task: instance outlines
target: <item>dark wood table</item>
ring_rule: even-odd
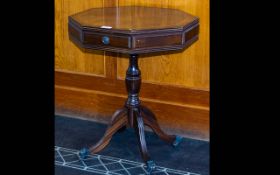
[[[172,9],[134,6],[129,6],[125,7],[94,8],[69,16],[69,39],[84,51],[99,50],[129,54],[129,65],[126,74],[125,84],[128,93],[128,97],[123,108],[119,109],[113,114],[112,119],[104,135],[101,140],[89,149],[84,148],[80,152],[80,156],[83,158],[91,153],[97,153],[107,146],[111,139],[113,134],[128,127],[134,128],[139,142],[139,146],[142,157],[146,164],[149,173],[156,167],[154,162],[150,157],[146,145],[144,129],[144,125],[149,126],[161,139],[174,146],[178,145],[182,139],[180,136],[170,135],[163,132],[159,126],[156,118],[153,112],[146,107],[142,105],[139,98],[139,94],[141,82],[141,73],[138,67],[138,55],[144,53],[180,50],[187,48],[198,39],[199,27],[199,22],[198,18],[179,10]]]

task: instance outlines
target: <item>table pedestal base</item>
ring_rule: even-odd
[[[126,73],[126,86],[128,93],[128,98],[126,104],[123,108],[117,110],[113,115],[110,123],[104,135],[100,140],[100,141],[90,148],[88,149],[83,149],[80,151],[80,155],[83,159],[87,155],[91,153],[96,153],[100,151],[106,147],[109,143],[113,135],[117,132],[123,130],[127,127],[135,128],[134,129],[138,139],[139,144],[139,148],[143,159],[147,165],[147,169],[149,173],[155,168],[155,164],[149,155],[146,144],[144,128],[144,125],[149,126],[159,137],[159,138],[176,147],[180,143],[182,139],[180,136],[170,135],[167,134],[162,131],[153,112],[146,107],[140,104],[139,96],[138,95],[140,90],[141,80],[141,73],[138,67],[138,55],[130,55],[128,71]]]

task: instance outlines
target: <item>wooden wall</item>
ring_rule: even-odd
[[[209,140],[209,0],[99,0],[55,0],[55,95],[56,113],[70,116],[90,118],[102,122],[107,122],[114,110],[122,106],[126,97],[126,93],[124,83],[124,78],[128,63],[127,55],[108,53],[98,51],[91,53],[84,53],[68,40],[67,18],[70,15],[90,8],[99,7],[137,5],[179,9],[197,16],[200,18],[200,29],[199,40],[186,50],[180,53],[174,53],[170,52],[163,55],[150,54],[140,55],[139,65],[142,73],[142,87],[140,95],[142,102],[155,112],[160,124],[166,131],[194,138],[205,140]]]

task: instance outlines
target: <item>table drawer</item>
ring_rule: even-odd
[[[101,33],[85,32],[84,35],[84,42],[82,43],[97,46],[104,46],[124,48],[131,48],[130,36],[121,36],[113,35],[105,33]]]

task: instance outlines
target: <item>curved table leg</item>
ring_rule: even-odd
[[[117,131],[123,127],[125,127],[127,123],[127,116],[126,118],[127,112],[127,108],[122,108],[118,110],[113,114],[113,115],[110,123],[104,135],[99,141],[98,143],[97,143],[89,149],[84,148],[80,151],[79,156],[80,154],[81,158],[85,158],[88,154],[92,153],[96,153],[100,151],[106,147],[109,143],[112,137]]]
[[[111,126],[115,121],[116,120],[117,120],[120,115],[124,115],[127,116],[128,114],[127,115],[128,111],[128,109],[126,107],[122,107],[124,108],[119,109],[116,111],[115,112],[112,117],[111,122]],[[126,130],[126,126],[122,126],[121,128],[116,131],[118,132],[122,132]]]
[[[136,122],[134,122],[134,128],[137,135],[138,140],[139,144],[139,147],[143,160],[146,162],[147,168],[148,173],[151,173],[155,168],[155,164],[153,160],[151,160],[151,159],[148,152],[146,144],[144,128],[144,123],[141,115],[139,109],[133,109],[133,116]]]
[[[140,107],[141,112],[145,114],[146,116],[151,118],[156,121],[157,121],[155,114],[148,108],[142,105]]]
[[[113,125],[116,121],[117,120],[121,117],[124,116],[128,115],[127,114],[128,109],[126,107],[122,107],[124,108],[121,108],[115,111],[111,118],[111,123],[108,125]]]
[[[127,124],[127,118],[126,116],[127,112],[127,108],[123,108],[118,110],[113,114],[111,122],[108,127],[104,135],[100,141],[96,144],[90,148],[90,152],[92,153],[96,153],[100,151],[106,147],[110,141],[113,135],[120,129]]]
[[[181,141],[182,139],[182,137],[173,135],[169,135],[162,131],[162,130],[158,124],[155,116],[152,111],[151,111],[147,108],[143,106],[141,106],[141,111],[144,115],[143,116],[144,124],[150,127],[159,137],[161,139],[168,143],[169,143],[176,147]]]

